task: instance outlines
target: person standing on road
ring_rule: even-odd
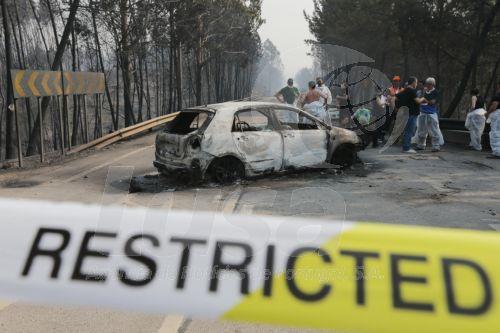
[[[305,95],[303,101],[303,106],[304,110],[319,119],[326,122],[327,121],[326,116],[326,111],[324,107],[323,101],[329,97],[316,89],[316,84],[313,80],[309,84],[309,91]]]
[[[348,108],[348,103],[349,99],[348,92],[348,84],[349,83],[345,82],[340,85],[340,93],[336,96],[335,100],[336,100],[337,107],[340,111],[339,112],[339,123],[340,127],[344,128],[348,128],[351,122],[351,116],[350,111]]]
[[[478,97],[480,94],[480,93],[479,89],[475,88],[471,90],[471,111],[473,111],[477,109],[476,104]]]
[[[325,103],[325,105],[328,105],[333,103],[333,97],[330,89],[324,84],[324,80],[321,78],[317,78],[316,81],[316,89],[324,95],[327,97],[322,99]]]
[[[485,105],[485,100],[477,94],[472,94],[475,98],[474,103],[472,106],[472,111],[467,116],[465,124],[465,127],[469,130],[471,139],[470,147],[478,151],[482,151],[482,137],[485,129],[486,121],[486,115],[487,111],[484,109]]]
[[[324,84],[324,80],[323,79],[318,77],[316,80],[316,90],[317,90],[321,93],[326,96],[326,98],[322,98],[322,100],[325,110],[325,114],[327,115],[327,119],[326,119],[328,124],[331,124],[331,120],[328,113],[328,106],[332,104],[333,100],[333,97],[330,89]]]
[[[299,90],[294,85],[294,80],[290,78],[287,83],[287,86],[281,89],[275,96],[280,102],[286,104],[295,106],[298,99],[300,95]],[[287,122],[294,123],[298,121],[298,116],[294,113],[290,112],[286,112],[285,114],[286,119],[282,119]]]
[[[395,104],[396,96],[404,90],[405,89],[401,87],[401,80],[400,76],[395,76],[392,81],[392,86],[388,89],[390,106],[395,109]]]
[[[420,113],[420,104],[425,103],[425,98],[419,98],[417,94],[418,79],[415,77],[411,77],[408,81],[407,88],[403,91],[396,95],[396,101],[399,107],[406,106],[409,110],[409,117],[404,131],[403,138],[403,153],[415,154],[417,152],[411,148],[411,140],[415,133],[417,121],[417,119]]]
[[[490,158],[500,159],[500,80],[497,84],[496,94],[493,99],[488,110],[488,121],[491,125],[490,138],[490,143],[492,150],[492,154]]]
[[[438,109],[437,105],[439,94],[436,88],[436,80],[433,78],[429,78],[425,81],[425,85],[421,95],[425,100],[420,109],[420,114],[418,118],[417,144],[417,150],[425,150],[428,135],[430,135],[432,140],[432,152],[439,152],[441,148],[441,132],[439,126]]]
[[[281,103],[289,104],[290,105],[294,105],[300,94],[299,95],[299,90],[294,85],[294,81],[293,79],[289,79],[287,83],[287,86],[281,89],[275,96]]]
[[[402,92],[403,88],[401,86],[401,77],[397,75],[392,78],[392,85],[387,89],[386,98],[385,108],[386,114],[386,121],[384,127],[384,134],[389,135],[392,133],[394,125],[396,121],[396,95]]]

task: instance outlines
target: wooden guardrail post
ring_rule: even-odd
[[[14,99],[13,110],[10,112],[14,112],[15,120],[15,124],[17,140],[17,146],[18,162],[19,168],[23,168],[23,162],[22,149],[21,138],[19,122],[19,114],[18,114],[20,110],[18,107],[18,99]]]
[[[39,132],[40,138],[40,159],[41,163],[44,163],[44,142],[43,127],[44,129],[43,122],[42,111],[41,106],[41,102],[40,97],[37,97],[37,107],[38,117],[40,120]]]

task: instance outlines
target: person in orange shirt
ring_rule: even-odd
[[[386,122],[384,125],[384,136],[392,133],[396,119],[396,95],[400,93],[405,89],[401,87],[401,77],[396,75],[392,80],[392,86],[387,89],[387,99],[385,104],[386,112]]]
[[[394,100],[397,94],[401,92],[405,88],[401,88],[401,80],[400,76],[395,76],[392,81],[392,85],[389,89],[389,94],[392,98]]]

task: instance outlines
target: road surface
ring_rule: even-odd
[[[154,133],[137,139],[115,145],[105,150],[72,157],[60,162],[36,169],[18,171],[12,170],[0,173],[0,197],[48,200],[127,206],[165,207],[167,201],[173,209],[202,210],[217,210],[236,213],[317,217],[332,220],[369,221],[394,224],[404,224],[500,231],[500,161],[486,159],[487,154],[467,151],[458,147],[447,147],[445,151],[435,154],[403,155],[396,146],[383,153],[371,149],[361,153],[364,164],[341,173],[334,170],[302,173],[249,181],[226,187],[210,185],[196,186],[177,183],[159,178],[152,166],[154,151]],[[292,330],[250,325],[200,321],[178,316],[154,316],[97,309],[40,306],[0,301],[0,331],[11,332],[247,332],[296,332]]]

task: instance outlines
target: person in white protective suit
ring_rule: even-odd
[[[437,104],[439,95],[436,89],[436,80],[433,78],[428,78],[425,82],[425,87],[423,95],[425,102],[421,106],[421,112],[418,119],[417,142],[417,150],[425,150],[428,135],[430,135],[432,140],[432,152],[439,152],[444,143],[442,137],[439,125],[438,108]]]
[[[325,106],[324,101],[329,97],[316,89],[316,83],[312,80],[309,84],[309,90],[307,94],[303,98],[303,106],[304,110],[319,119],[327,123],[329,123],[328,117]],[[304,122],[309,124],[309,120],[305,119]]]
[[[482,137],[485,129],[486,123],[486,115],[485,104],[484,99],[480,96],[476,95],[474,100],[474,104],[472,110],[467,116],[465,124],[465,127],[469,130],[471,139],[470,147],[478,151],[482,151]]]
[[[490,144],[492,149],[492,153],[491,158],[500,159],[500,82],[498,82],[497,87],[496,94],[492,101],[488,111],[488,121],[491,125],[490,138]]]

